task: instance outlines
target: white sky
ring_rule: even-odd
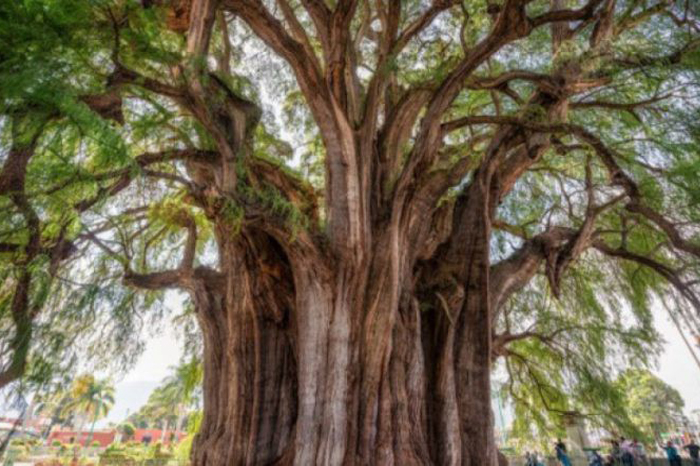
[[[666,341],[664,353],[660,358],[656,372],[664,381],[678,390],[686,402],[685,410],[688,415],[694,410],[700,410],[700,369],[693,359],[679,334],[677,329],[662,307],[658,306],[655,310],[655,325]],[[695,354],[700,356],[700,348],[695,347]]]
[[[161,380],[168,375],[168,368],[178,363],[182,350],[182,344],[171,329],[166,329],[162,334],[148,341],[145,351],[136,365],[116,386],[116,403],[107,420],[100,423],[118,422],[124,419],[128,413],[134,412],[146,401],[151,390],[156,387]],[[655,371],[662,379],[680,392],[686,403],[686,414],[691,414],[693,410],[700,410],[700,370],[690,355],[676,328],[667,316],[663,307],[658,306],[655,311],[655,324],[666,341],[665,348]],[[179,307],[181,303],[174,295],[165,301],[168,306]]]

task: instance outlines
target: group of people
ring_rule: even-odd
[[[555,451],[557,459],[563,466],[571,466],[571,461],[568,455],[566,446],[562,440],[559,438],[555,444]],[[526,452],[525,459],[526,461],[525,466],[544,466],[544,463],[540,460],[539,456],[536,452],[534,453]]]
[[[620,437],[619,441],[613,440],[612,442],[611,454],[608,458],[608,464],[613,465],[634,466],[647,464],[647,457],[643,445],[636,439],[630,440],[623,437]]]
[[[670,440],[666,445],[662,445],[661,447],[665,452],[670,466],[681,466],[682,460],[678,450]],[[697,445],[694,440],[691,440],[689,444],[683,446],[683,450],[687,450],[693,466],[700,466],[700,446]]]
[[[596,451],[589,452],[589,466],[641,466],[649,464],[646,453],[643,446],[637,439],[631,440],[622,437],[618,440],[613,440],[611,451],[605,458]],[[670,441],[660,447],[665,453],[668,460],[669,466],[682,466],[682,460],[677,447]],[[559,438],[555,444],[555,455],[561,466],[572,466],[565,443]],[[687,451],[693,466],[700,466],[700,447],[692,440],[681,448]],[[526,461],[525,466],[544,466],[537,453],[527,452],[525,457]]]
[[[544,466],[544,464],[540,461],[539,456],[536,452],[530,453],[532,452],[526,452],[525,456],[525,460],[526,460],[525,466]]]
[[[630,441],[621,436],[620,441],[612,441],[612,447],[611,454],[607,456],[604,460],[598,452],[593,452],[590,462],[590,466],[637,466],[649,464],[643,445],[635,439]],[[682,460],[677,448],[673,443],[669,441],[664,445],[659,445],[665,453],[670,466],[681,466]],[[682,448],[687,450],[693,466],[700,466],[700,447],[693,440]],[[569,466],[569,464],[561,463],[565,466]]]
[[[631,466],[644,465],[648,464],[643,447],[637,440],[631,441],[622,438],[621,441],[613,441],[611,452],[604,458],[599,452],[595,451],[589,453],[589,466]]]

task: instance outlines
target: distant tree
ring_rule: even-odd
[[[162,440],[166,440],[169,426],[173,426],[177,438],[180,433],[186,418],[192,411],[198,403],[202,380],[202,363],[195,358],[189,360],[171,368],[172,374],[166,377],[158,387],[150,394],[146,404],[130,417],[135,423],[141,420],[153,425],[160,425],[163,430],[162,435]]]
[[[54,426],[59,425],[65,426],[72,423],[74,416],[69,407],[72,400],[72,396],[68,387],[59,384],[47,389],[35,393],[34,397],[36,401],[35,412],[39,415],[50,419],[49,425],[45,429],[43,434],[45,438],[48,438]]]
[[[684,400],[678,391],[647,370],[628,370],[619,378],[618,385],[621,392],[625,394],[625,407],[634,425],[643,436],[640,440],[650,443],[660,443],[662,439],[662,434],[675,431],[679,426],[679,422],[683,416]]]
[[[135,435],[136,429],[132,423],[128,422],[124,422],[118,426],[118,430],[122,435],[123,440],[129,440]]]
[[[77,437],[80,438],[84,425],[87,420],[91,421],[91,433],[87,440],[86,444],[89,444],[96,421],[107,416],[114,403],[114,396],[115,390],[111,381],[107,379],[98,380],[93,375],[82,375],[75,379],[71,388],[71,399],[66,408],[68,410],[76,414],[79,418],[77,429]]]
[[[193,357],[189,362],[185,362],[174,368],[174,374],[166,378],[163,384],[162,401],[166,404],[174,406],[177,417],[174,425],[176,438],[178,438],[182,428],[184,420],[188,413],[198,400],[197,396],[201,389],[203,378],[203,367],[201,361]]]

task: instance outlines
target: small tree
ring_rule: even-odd
[[[121,424],[120,424],[118,428],[118,430],[121,434],[123,438],[124,441],[127,441],[131,439],[135,434],[136,430],[133,424],[129,422],[125,422]]]

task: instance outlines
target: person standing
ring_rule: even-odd
[[[596,451],[593,451],[589,456],[589,466],[603,466],[603,459],[601,455]]]
[[[624,466],[634,466],[635,460],[632,446],[632,442],[628,440],[623,437],[620,438],[621,461]]]
[[[612,464],[619,465],[621,462],[621,458],[622,454],[621,450],[620,445],[617,440],[613,439],[611,441],[611,451],[610,455],[612,458]]]
[[[691,439],[690,443],[684,446],[683,448],[688,451],[690,457],[692,461],[692,466],[700,466],[700,446],[697,445],[693,439]]]
[[[642,444],[635,438],[632,443],[632,449],[635,460],[635,464],[643,465],[647,465],[646,453]]]
[[[526,460],[525,466],[537,466],[536,462],[536,458],[535,455],[530,453],[531,452],[526,452],[525,458]]]
[[[569,458],[567,453],[566,446],[561,439],[558,439],[555,445],[556,456],[558,460],[562,466],[571,466],[571,462]]]
[[[663,450],[665,450],[667,457],[670,466],[682,466],[682,461],[680,456],[676,448],[671,441],[668,441],[666,446],[661,446]]]

